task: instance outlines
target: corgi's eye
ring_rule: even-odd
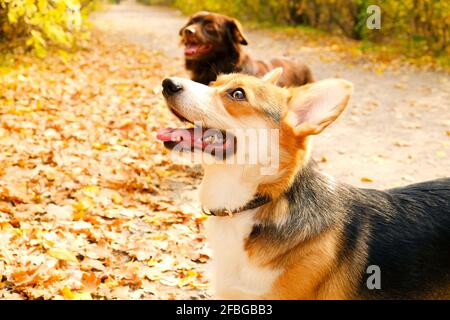
[[[244,100],[246,99],[245,92],[243,89],[239,88],[230,92],[230,95],[233,99],[238,100]]]

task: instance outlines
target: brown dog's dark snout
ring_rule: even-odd
[[[176,80],[169,78],[165,78],[162,83],[163,89],[163,94],[165,97],[172,96],[182,91],[183,89],[182,85],[178,82]]]

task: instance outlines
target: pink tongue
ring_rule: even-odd
[[[177,129],[169,128],[165,128],[158,130],[157,135],[157,139],[163,141],[163,142],[167,141],[171,141],[172,132],[173,132]]]
[[[194,138],[194,132],[193,128],[164,128],[157,131],[157,139],[164,142],[170,141],[174,141],[175,138],[181,138],[181,140],[186,141],[192,141]]]
[[[182,137],[184,141],[185,140],[191,140],[193,137],[193,130],[192,128],[188,129],[184,128],[176,129],[178,128],[165,128],[157,131],[157,139],[162,141],[164,142],[169,141],[173,141],[173,139],[177,137]]]
[[[200,149],[204,149],[204,148],[212,143],[204,141],[204,137],[205,131],[200,129],[197,131],[193,128],[163,128],[158,131],[156,136],[158,140],[165,142],[170,142],[181,143],[185,146],[192,146]],[[226,147],[226,140],[222,143],[218,143],[217,145],[212,144],[216,148],[222,148]],[[208,136],[212,133],[209,133]]]
[[[185,47],[185,53],[186,55],[190,55],[194,54],[198,51],[199,45],[189,45]]]

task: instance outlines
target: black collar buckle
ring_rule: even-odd
[[[223,208],[225,209],[210,210],[206,208],[202,207],[202,213],[209,216],[227,216],[232,217],[234,214],[242,212],[248,210],[255,209],[261,206],[266,204],[272,200],[269,196],[265,195],[257,194],[253,197],[254,198],[245,204],[245,205],[233,210]]]

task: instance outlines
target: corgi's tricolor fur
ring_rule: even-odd
[[[338,79],[325,80],[297,88],[280,88],[275,85],[282,71],[276,69],[262,79],[240,74],[223,75],[209,86],[178,78],[165,79],[163,93],[171,110],[182,119],[200,124],[206,128],[215,128],[222,132],[242,128],[279,129],[279,166],[274,175],[262,175],[259,170],[263,163],[249,164],[228,164],[223,161],[204,163],[204,177],[200,187],[200,199],[203,206],[212,212],[222,212],[225,207],[232,214],[208,217],[207,239],[214,252],[213,261],[214,266],[213,283],[216,297],[227,299],[397,299],[450,298],[450,179],[446,178],[385,191],[360,189],[340,183],[318,172],[311,156],[311,136],[320,133],[340,115],[348,103],[353,89],[349,82]],[[178,129],[165,129],[157,135],[170,149],[180,143],[192,142],[192,137],[179,138]],[[370,265],[378,266],[381,273],[381,289],[369,289],[366,282],[369,276],[366,272]],[[256,195],[263,195],[271,199],[256,208],[245,209]],[[208,143],[203,135],[192,152],[205,152]],[[215,143],[218,149],[227,149],[232,140],[227,138]],[[226,155],[233,158],[246,151],[238,149]],[[241,136],[233,135],[234,139],[239,140]]]

